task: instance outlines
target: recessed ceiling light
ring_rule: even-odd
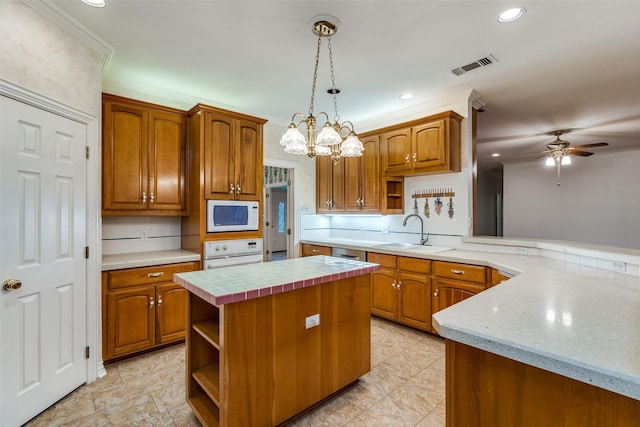
[[[408,100],[414,97],[414,95],[410,93],[407,93],[400,95],[400,98],[404,100]]]
[[[106,6],[106,4],[104,0],[81,0],[82,2],[93,7],[102,8]]]
[[[498,157],[501,155],[498,153],[492,153],[491,156],[494,157]]]
[[[509,9],[501,13],[497,18],[498,22],[503,23],[513,22],[522,16],[526,11],[524,7],[515,8]]]

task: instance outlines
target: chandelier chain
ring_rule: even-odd
[[[339,117],[337,103],[337,93],[335,81],[334,70],[332,50],[331,40],[331,36],[328,36],[328,48],[330,65],[330,69],[332,85],[332,91],[334,107],[334,112],[335,114],[334,119],[335,123],[339,123]]]
[[[316,84],[318,72],[319,59],[321,46],[321,40],[322,36],[320,34],[318,37],[316,57],[315,58],[315,63],[313,80],[312,87],[310,104],[309,109],[309,115],[313,117],[314,103],[316,87]]]

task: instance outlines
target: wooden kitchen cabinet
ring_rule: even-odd
[[[418,175],[461,171],[461,139],[460,128],[462,117],[453,111],[448,111],[418,120],[397,125],[384,129],[381,140],[382,173],[387,176],[395,176]]]
[[[410,326],[427,331],[432,331],[431,320],[432,311],[431,306],[431,264],[430,260],[421,259],[369,252],[368,257],[369,262],[380,264],[381,268],[378,272],[372,273],[372,314],[392,320]]]
[[[344,158],[345,167],[344,174],[345,201],[344,203],[346,212],[366,213],[375,213],[380,212],[380,162],[379,158],[380,152],[380,135],[372,135],[364,137],[360,137],[364,147],[363,157],[352,157]]]
[[[181,340],[185,338],[187,291],[173,282],[173,274],[199,269],[199,261],[182,263],[108,271],[102,273],[103,311],[103,359],[107,360],[131,354],[164,344]]]
[[[233,200],[259,200],[262,194],[263,181],[262,160],[263,156],[262,131],[262,123],[235,117],[218,111],[204,110],[204,131],[204,199]]]
[[[102,153],[103,165],[102,216],[127,216],[146,215],[180,216],[186,214],[186,112],[106,94],[103,94],[103,145]]]
[[[345,162],[343,158],[337,164],[333,163],[330,156],[316,156],[316,204],[318,213],[345,212]]]
[[[487,281],[487,267],[439,261],[434,261],[433,266],[433,277],[432,288],[433,286],[432,305],[433,313],[435,313],[485,290]]]
[[[307,244],[302,244],[301,249],[302,257],[311,256],[321,255],[330,256],[332,255],[332,248],[330,247],[317,245]]]

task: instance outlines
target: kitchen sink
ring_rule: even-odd
[[[373,246],[375,247],[382,248],[395,249],[399,249],[414,250],[424,252],[430,252],[434,253],[447,251],[454,249],[449,247],[435,246],[424,245],[405,243],[397,243],[386,243]]]

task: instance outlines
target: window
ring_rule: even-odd
[[[278,204],[278,233],[285,233],[285,202],[281,201]]]

